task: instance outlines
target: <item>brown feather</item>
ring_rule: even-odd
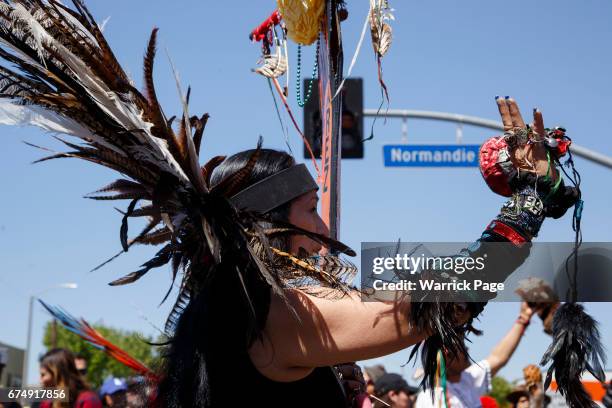
[[[152,131],[155,135],[164,139],[168,142],[170,151],[175,155],[179,152],[176,139],[167,120],[166,120],[157,98],[153,79],[154,63],[156,52],[156,45],[158,28],[154,28],[151,33],[144,60],[144,82],[146,99],[149,106],[148,112],[150,116],[150,120],[154,126]]]
[[[124,179],[119,179],[89,194],[90,195],[106,192],[134,193],[144,196],[150,196],[150,194],[147,190],[142,184],[132,181]]]
[[[245,165],[234,173],[226,177],[213,187],[212,192],[219,194],[225,197],[231,197],[234,195],[244,187],[244,184],[248,179],[260,155],[262,140],[260,136],[257,147],[254,152],[250,155],[249,159]]]
[[[202,117],[198,119],[197,117],[193,116],[191,120],[192,125],[195,129],[193,137],[194,144],[196,152],[199,157],[200,151],[202,138],[205,127],[209,118],[209,114],[205,113]]]
[[[144,235],[141,237],[133,239],[134,243],[150,245],[158,245],[164,242],[171,240],[172,236],[172,232],[167,228],[165,227],[160,229]]]
[[[206,183],[206,185],[210,187],[210,179],[215,168],[225,160],[226,156],[215,156],[206,163],[201,169],[202,173],[202,177],[203,177]]]
[[[145,199],[147,198],[140,193],[131,192],[127,193],[122,193],[113,195],[99,196],[86,195],[84,198],[101,201],[117,200],[136,199]]]
[[[159,216],[159,210],[156,206],[152,205],[146,205],[141,207],[134,210],[130,216],[133,217],[144,217]]]

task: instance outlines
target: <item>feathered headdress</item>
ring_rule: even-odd
[[[183,272],[179,295],[167,323],[167,332],[171,334],[177,319],[192,294],[208,281],[206,275],[221,270],[238,275],[242,282],[244,274],[257,273],[280,296],[287,281],[298,275],[334,288],[347,289],[345,276],[355,274],[354,266],[332,256],[313,259],[299,259],[270,247],[268,241],[269,234],[304,234],[337,252],[354,255],[354,251],[342,244],[327,237],[286,224],[272,223],[272,230],[263,229],[258,222],[269,221],[264,215],[234,207],[227,199],[243,190],[260,152],[259,144],[245,166],[213,186],[210,182],[211,171],[224,159],[217,156],[200,168],[199,151],[208,115],[190,116],[188,109],[189,89],[184,97],[177,79],[182,108],[177,127],[172,126],[173,118],[168,119],[157,100],[153,77],[157,29],[152,31],[144,59],[144,91],[139,91],[118,62],[97,24],[81,0],[73,0],[74,9],[54,0],[16,0],[0,3],[0,57],[14,67],[0,67],[0,123],[17,125],[30,124],[46,130],[80,138],[80,144],[57,137],[70,149],[66,152],[55,153],[40,160],[75,157],[113,169],[125,176],[96,191],[90,198],[101,200],[131,200],[121,222],[120,236],[123,252],[135,244],[161,245],[161,249],[138,270],[110,283],[118,286],[136,281],[152,269],[171,263],[174,283],[179,271]],[[147,226],[134,237],[128,240],[128,220],[134,217],[147,217]]]

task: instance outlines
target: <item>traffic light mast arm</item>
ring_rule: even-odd
[[[482,118],[452,113],[414,110],[394,109],[390,109],[385,116],[389,118],[408,118],[427,119],[445,121],[462,124],[466,124],[496,130],[503,131],[503,125],[499,122]],[[612,157],[607,156],[583,147],[579,146],[572,142],[572,153],[578,156],[590,161],[606,167],[612,169]],[[364,109],[363,114],[364,117],[374,117],[377,113],[377,109]]]

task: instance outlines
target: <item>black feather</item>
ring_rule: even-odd
[[[547,373],[544,388],[547,389],[551,382],[554,375],[559,391],[565,398],[570,408],[598,407],[582,387],[581,378],[584,371],[588,371],[602,383],[606,380],[603,368],[605,364],[605,352],[601,340],[597,322],[585,312],[582,305],[574,303],[565,303],[557,309],[553,322],[553,341],[544,355],[540,364],[544,367],[550,363]]]
[[[134,210],[135,206],[139,200],[138,198],[132,200],[129,205],[127,210],[123,217],[121,226],[120,231],[120,239],[123,250],[127,252],[129,248],[127,237],[128,229],[128,219]]]
[[[437,355],[439,351],[443,351],[446,359],[450,359],[463,355],[470,359],[465,343],[465,336],[470,332],[478,335],[482,333],[472,326],[473,322],[484,309],[485,303],[463,303],[432,301],[413,301],[411,305],[411,322],[423,332],[436,333],[424,341],[415,345],[409,357],[409,361],[415,358],[420,349],[424,374],[421,384],[421,388],[431,390],[433,396],[436,385]],[[457,314],[462,314],[467,310],[471,316],[467,322],[462,325],[457,324]]]
[[[109,283],[110,286],[117,286],[126,284],[131,283],[139,279],[150,270],[154,268],[160,267],[167,264],[171,260],[172,254],[172,244],[168,244],[159,251],[156,254],[153,258],[143,264],[141,269],[140,269],[122,277]]]

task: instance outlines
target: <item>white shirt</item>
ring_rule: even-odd
[[[473,364],[463,371],[458,382],[447,382],[449,408],[482,408],[480,397],[489,392],[491,384],[490,375],[490,366],[487,360],[483,360]],[[442,396],[442,389],[438,387],[435,391],[436,400],[434,404],[431,398],[431,394],[430,390],[422,390],[418,396],[415,408],[437,408]]]

